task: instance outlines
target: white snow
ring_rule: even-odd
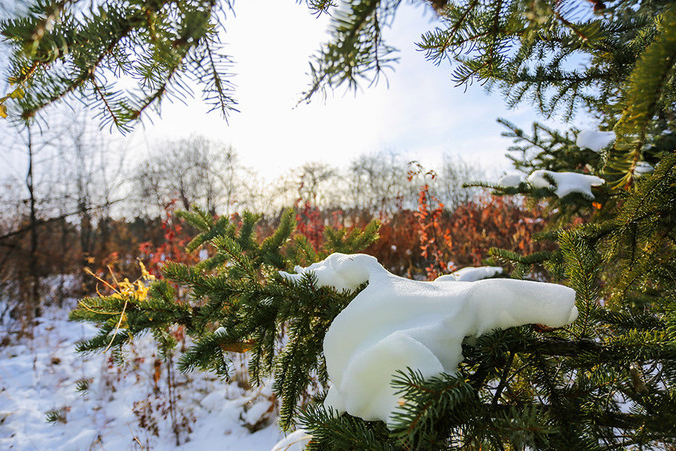
[[[336,253],[307,268],[296,268],[298,275],[282,274],[289,279],[298,280],[307,272],[314,271],[321,284],[339,289],[349,289],[368,281],[368,285],[334,320],[325,336],[324,351],[331,385],[324,405],[365,419],[389,421],[399,402],[390,383],[396,371],[410,368],[420,371],[425,378],[444,372],[453,374],[463,358],[461,345],[465,336],[477,336],[496,328],[502,329],[532,323],[561,327],[574,321],[577,316],[574,289],[559,285],[510,279],[491,279],[472,282],[441,280],[430,282],[415,281],[395,276],[384,269],[374,257],[362,254],[348,255]]]
[[[206,260],[210,257],[209,256],[207,249],[203,248],[204,249],[200,249],[198,256],[199,256],[199,260],[202,261]]]
[[[435,281],[459,281],[472,282],[483,279],[490,278],[502,273],[502,267],[486,266],[481,267],[466,267],[449,274],[438,277]]]
[[[497,184],[502,187],[518,187],[521,183],[525,182],[524,176],[522,174],[514,173],[510,173],[505,175],[504,175],[498,180]]]
[[[223,326],[219,327],[214,331],[214,335],[222,335],[226,334],[226,330]]]
[[[634,170],[634,174],[639,177],[643,176],[653,171],[654,171],[654,167],[648,163],[644,161],[642,161],[637,163],[635,168]]]
[[[590,199],[595,198],[590,188],[599,186],[605,183],[604,179],[592,175],[570,172],[556,172],[545,170],[536,170],[528,176],[528,181],[533,187],[540,188],[548,188],[553,189],[558,197],[562,198],[569,194],[576,192],[581,194]],[[550,182],[546,176],[554,180],[555,186]]]
[[[345,265],[346,258],[349,262],[353,256],[342,254],[333,254],[334,258],[328,258],[320,262],[312,264],[306,268],[299,266],[294,267],[296,274],[290,274],[284,271],[280,271],[280,275],[291,280],[300,280],[302,275],[310,272],[314,274],[318,282],[319,286],[328,286],[333,288],[338,291],[353,291],[360,285],[368,280],[370,274],[368,268],[358,265]],[[376,258],[370,257],[374,260]]]
[[[579,133],[576,141],[576,145],[581,148],[588,148],[596,152],[598,152],[607,146],[617,138],[613,131],[606,131],[584,130]]]
[[[261,397],[261,398],[251,402],[246,411],[242,414],[242,418],[245,423],[246,424],[253,428],[257,427],[262,424],[266,423],[270,418],[276,414],[275,407],[275,402],[274,398]]]
[[[313,438],[302,429],[298,429],[274,445],[271,451],[303,451],[308,443]]]
[[[210,374],[197,372],[184,376],[175,367],[176,393],[175,413],[178,419],[185,418],[192,431],[182,428],[180,446],[176,445],[169,414],[160,410],[166,407],[166,365],[162,364],[157,394],[154,387],[153,377],[156,348],[150,334],[137,338],[127,354],[128,364],[122,369],[108,360],[109,355],[95,354],[83,357],[74,352],[75,341],[94,336],[95,327],[67,321],[68,309],[53,309],[46,311],[35,331],[35,339],[20,338],[7,324],[0,324],[0,341],[8,336],[12,343],[0,347],[0,450],[24,451],[43,450],[76,451],[123,450],[267,451],[283,436],[272,415],[269,426],[264,417],[270,415],[271,395],[269,384],[259,389],[245,390],[235,382],[225,382]],[[51,410],[61,411],[65,422],[46,423],[46,413]],[[145,415],[148,423],[156,422],[158,436],[140,425],[140,415]],[[76,383],[82,379],[89,379],[89,390],[83,395],[76,390]],[[258,424],[261,429],[252,434],[246,425]]]

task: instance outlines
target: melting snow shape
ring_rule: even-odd
[[[654,171],[654,167],[648,163],[643,161],[637,163],[635,168],[634,170],[634,174],[639,177]]]
[[[275,444],[271,451],[303,451],[305,447],[309,442],[312,437],[306,431],[302,429],[297,430]]]
[[[353,291],[360,285],[368,280],[369,272],[365,267],[357,265],[345,264],[352,261],[352,256],[341,254],[332,254],[340,257],[328,258],[323,261],[313,264],[306,268],[298,266],[294,268],[297,274],[290,274],[281,270],[279,274],[288,279],[299,281],[304,273],[312,272],[316,276],[319,286],[328,286],[340,291],[348,290]],[[362,257],[369,257],[375,264],[379,266],[379,264],[375,258],[364,255]]]
[[[498,180],[497,184],[502,187],[517,187],[525,181],[523,175],[519,174],[512,173],[504,175]]]
[[[570,172],[555,172],[544,170],[535,170],[527,179],[532,186],[538,188],[547,188],[554,189],[557,196],[561,198],[574,192],[580,193],[588,198],[593,199],[594,197],[591,191],[591,187],[595,186],[599,186],[605,183],[605,180],[599,177],[585,174]],[[553,186],[546,176],[551,177],[555,182],[557,186]]]
[[[336,287],[357,286],[368,280],[368,285],[334,320],[325,336],[324,351],[331,385],[324,405],[369,420],[382,420],[390,424],[391,416],[399,402],[390,383],[396,371],[410,368],[420,371],[426,379],[444,372],[453,374],[463,358],[461,344],[465,336],[478,336],[493,329],[501,329],[532,323],[561,327],[574,321],[577,316],[574,290],[561,285],[510,279],[492,279],[469,282],[442,280],[431,282],[414,281],[396,276],[384,269],[374,257],[362,254],[348,255],[336,253],[307,268],[297,268],[298,275],[282,274],[287,278],[297,280],[306,272],[314,271],[324,285]]]
[[[581,148],[588,148],[596,152],[598,152],[609,145],[609,144],[615,140],[616,136],[613,131],[603,132],[605,131],[584,130],[579,133],[576,141],[576,145]]]
[[[438,277],[435,281],[460,281],[473,282],[478,280],[490,278],[502,273],[502,267],[486,266],[482,267],[466,267],[449,274]]]

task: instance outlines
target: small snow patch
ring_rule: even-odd
[[[214,332],[215,335],[225,335],[227,331],[226,330],[225,328],[221,326],[222,327],[218,327]]]
[[[514,173],[504,175],[498,180],[497,184],[502,187],[518,187],[520,184],[525,182],[523,175]]]
[[[297,430],[275,444],[271,451],[303,451],[306,445],[308,444],[312,437],[306,431],[302,429]]]
[[[616,134],[612,131],[603,132],[605,131],[584,130],[579,133],[576,141],[576,145],[581,148],[587,148],[592,150],[598,152],[607,146],[616,139]]]
[[[246,411],[242,414],[242,418],[246,426],[252,430],[258,430],[260,426],[269,424],[274,414],[274,410],[275,406],[273,400],[264,398],[265,399],[260,399],[250,405]]]
[[[480,267],[466,267],[449,274],[438,277],[435,281],[461,281],[472,282],[493,277],[502,273],[502,267],[486,266]]]
[[[638,177],[644,176],[645,175],[653,171],[654,171],[654,167],[648,163],[643,161],[637,163],[635,168],[634,170],[634,174]]]
[[[15,343],[0,347],[0,450],[26,451],[33,450],[121,450],[142,448],[161,450],[176,449],[175,429],[169,416],[161,413],[167,405],[165,376],[155,383],[152,379],[157,349],[151,335],[140,336],[127,350],[129,364],[123,367],[111,366],[107,355],[102,353],[80,356],[75,353],[75,342],[92,337],[97,331],[92,325],[68,321],[68,308],[61,309],[50,307],[45,310],[42,323],[35,326],[35,339],[17,338]],[[267,450],[282,437],[274,421],[277,411],[273,408],[268,421],[257,424],[255,433],[241,420],[244,413],[253,418],[254,412],[244,410],[248,404],[258,403],[261,396],[271,397],[271,390],[267,385],[259,390],[243,390],[235,383],[225,386],[223,381],[206,373],[195,372],[188,377],[176,372],[176,399],[174,412],[183,424],[189,425],[193,432],[182,429],[180,449],[186,451],[219,450],[224,451]],[[45,420],[48,411],[60,412],[62,421],[51,424]],[[11,325],[0,323],[0,337],[8,335]],[[141,425],[141,418],[157,427],[156,434]],[[87,391],[79,391],[78,386],[83,380],[87,380]]]
[[[280,271],[280,275],[286,279],[298,282],[305,273],[313,273],[317,279],[320,286],[328,286],[340,291],[348,290],[353,291],[368,279],[369,272],[363,265],[353,264],[355,255],[333,254],[334,257],[311,265],[306,268],[298,266],[294,268],[297,274],[290,274],[284,271]],[[358,257],[361,262],[366,257],[377,265],[377,260],[373,257],[360,254]]]
[[[98,439],[99,435],[97,431],[93,429],[85,429],[80,431],[77,435],[69,440],[57,449],[60,451],[67,451],[84,450],[91,449],[93,443]]]
[[[226,399],[226,390],[217,390],[210,393],[200,400],[200,405],[209,411],[214,411],[222,406]]]

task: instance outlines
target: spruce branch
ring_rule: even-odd
[[[230,69],[227,56],[218,63],[219,55],[215,48],[219,9],[214,0],[161,0],[153,2],[108,2],[83,9],[81,0],[57,2],[40,1],[30,8],[27,16],[3,21],[0,28],[13,47],[10,82],[21,86],[26,95],[15,101],[21,109],[21,117],[27,121],[46,106],[72,96],[81,96],[85,100],[101,106],[100,115],[104,122],[109,121],[124,132],[151,107],[158,105],[166,95],[180,95],[188,89],[181,80],[191,66],[197,69],[197,81],[203,83],[206,98],[225,116],[235,108],[236,103],[230,94],[232,87],[224,73]],[[138,80],[137,90],[114,91],[114,82],[108,82],[111,75]]]
[[[344,84],[350,89],[357,89],[359,79],[367,79],[371,73],[370,83],[376,83],[383,70],[398,60],[391,55],[395,50],[383,42],[381,35],[381,27],[390,25],[401,0],[352,0],[345,3],[344,7],[335,11],[331,24],[332,34],[332,41],[325,45],[314,57],[310,67],[312,80],[309,87],[302,95],[301,102],[307,101],[319,92],[325,92],[327,87],[336,88]]]
[[[638,60],[624,89],[625,93],[620,107],[623,111],[621,116],[615,127],[618,138],[615,146],[616,150],[608,164],[609,169],[618,171],[622,176],[615,186],[627,188],[633,183],[636,166],[640,159],[646,142],[649,127],[654,117],[662,108],[663,96],[669,85],[673,84],[673,70],[676,63],[676,9],[672,8],[666,10],[659,19],[659,34]]]

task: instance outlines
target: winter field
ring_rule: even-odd
[[[302,450],[305,433],[300,430],[285,439],[276,424],[278,406],[269,381],[256,388],[249,383],[245,356],[233,355],[234,375],[228,382],[202,372],[182,374],[175,367],[177,355],[160,356],[150,333],[136,338],[118,355],[105,352],[82,356],[76,351],[76,343],[94,336],[96,328],[66,320],[71,305],[49,308],[35,321],[34,338],[13,338],[17,333],[5,325],[1,330],[4,345],[0,351],[0,372],[2,408],[0,412],[0,443],[2,449],[23,450],[55,449],[60,450],[180,449],[185,450]],[[368,280],[369,284],[332,323],[323,346],[332,383],[324,404],[369,420],[381,420],[389,424],[399,401],[388,382],[394,373],[411,367],[427,377],[455,371],[461,359],[461,342],[465,336],[479,336],[488,330],[538,322],[557,327],[571,323],[577,316],[574,290],[559,285],[507,279],[481,280],[501,273],[501,267],[467,268],[426,283],[395,276],[383,268],[374,257],[363,254],[349,255],[336,253],[307,268],[295,267],[296,274],[281,273],[287,281],[301,283],[309,271],[321,286],[352,291]],[[174,333],[181,350],[187,345],[178,328]],[[542,302],[543,293],[554,302]]]
[[[16,334],[5,324],[0,325],[0,337],[3,341],[0,351],[0,450],[44,450],[82,451],[91,450],[161,450],[165,449],[198,450],[269,451],[283,436],[275,422],[276,407],[269,387],[244,389],[246,378],[240,375],[239,381],[224,382],[208,374],[198,372],[184,375],[175,370],[170,373],[158,357],[150,335],[136,340],[126,356],[126,363],[121,367],[111,361],[110,353],[82,356],[76,353],[74,347],[77,341],[95,334],[95,327],[66,320],[70,307],[47,309],[34,330],[35,339],[15,338]],[[168,391],[168,377],[172,378],[172,392]]]
[[[212,374],[198,371],[185,375],[174,369],[180,349],[169,368],[160,356],[150,333],[136,338],[125,350],[123,366],[107,353],[77,354],[76,343],[94,337],[98,330],[92,325],[68,321],[68,314],[77,306],[77,298],[100,289],[109,294],[122,290],[117,281],[137,279],[140,261],[154,274],[160,275],[166,259],[192,265],[208,256],[207,251],[189,253],[184,249],[196,232],[175,216],[174,211],[181,209],[170,196],[175,191],[171,188],[162,197],[165,209],[132,218],[113,219],[108,211],[79,219],[89,228],[63,220],[45,223],[39,230],[39,244],[32,255],[28,234],[11,235],[11,230],[21,229],[21,222],[2,224],[11,239],[4,241],[27,252],[14,252],[10,245],[2,249],[5,263],[0,269],[0,450],[161,450],[166,449],[271,450],[284,436],[278,425],[278,403],[268,386],[251,389],[242,360],[232,381],[222,381]],[[364,157],[355,169],[375,167],[379,172],[368,170],[370,185],[360,193],[359,209],[348,203],[340,208],[320,208],[316,202],[333,183],[316,186],[306,193],[293,185],[289,192],[298,192],[294,231],[319,250],[325,243],[325,227],[366,227],[369,220],[381,218],[380,239],[364,252],[374,255],[387,271],[417,280],[431,279],[460,267],[480,265],[491,245],[513,248],[516,242],[522,251],[539,251],[539,245],[529,238],[544,226],[540,212],[518,202],[477,195],[478,191],[461,192],[453,185],[469,179],[474,170],[450,164],[435,174],[391,156],[389,160],[382,156]],[[263,241],[279,223],[280,213],[268,213],[256,226],[256,236]],[[30,340],[25,333],[33,310],[27,296],[48,306],[36,320]],[[302,449],[302,445],[292,439],[277,449]],[[431,247],[427,244],[429,235],[444,236]],[[242,216],[232,215],[232,224],[241,228]],[[354,173],[354,183],[359,184],[365,173]],[[301,187],[307,187],[304,176],[298,178]],[[387,181],[397,181],[399,188],[393,189]],[[39,286],[39,296],[30,290]],[[454,215],[443,214],[451,207]]]
[[[279,405],[269,382],[262,387],[250,386],[244,356],[234,354],[235,373],[227,382],[208,372],[180,373],[175,367],[180,354],[189,344],[179,330],[174,331],[179,342],[175,356],[161,357],[151,334],[137,336],[120,357],[109,352],[80,355],[76,350],[77,343],[97,335],[95,326],[66,319],[78,302],[72,296],[63,302],[53,301],[35,321],[31,339],[19,329],[22,322],[10,319],[7,311],[14,302],[2,301],[0,324],[0,450],[164,450],[302,450],[301,430],[287,441],[277,423]],[[490,200],[459,210],[456,219],[441,217],[443,206],[424,202],[418,208],[425,213],[408,219],[403,227],[394,217],[382,229],[379,247],[371,249],[387,267],[383,267],[372,257],[353,268],[361,276],[344,280],[338,260],[310,267],[323,285],[352,290],[368,280],[369,288],[360,299],[372,310],[396,307],[406,321],[394,319],[392,324],[362,324],[359,319],[378,318],[374,311],[366,315],[343,312],[343,329],[334,325],[333,337],[352,335],[355,330],[371,331],[401,355],[392,362],[382,358],[378,349],[363,369],[341,339],[329,340],[325,355],[346,365],[330,369],[341,382],[329,393],[331,406],[361,417],[387,421],[398,401],[390,389],[381,390],[394,372],[411,366],[429,377],[444,371],[454,372],[461,359],[460,344],[466,335],[481,335],[482,331],[536,322],[560,326],[570,323],[573,297],[562,303],[562,311],[532,318],[533,306],[519,304],[509,315],[515,321],[490,321],[476,325],[471,318],[508,314],[490,307],[490,315],[478,314],[469,294],[458,282],[473,282],[500,274],[502,267],[471,268],[466,264],[483,260],[481,241],[505,233],[505,223],[516,229],[506,236],[520,236],[522,245],[531,245],[530,234],[540,222],[523,218],[525,210],[519,205]],[[466,267],[425,287],[415,280],[432,279],[457,267],[454,262],[443,262],[439,250],[437,264],[424,268],[416,262],[417,272],[407,271],[404,261],[417,250],[443,221],[449,222],[443,247],[469,240],[477,247],[452,254]],[[406,343],[425,343],[432,350],[436,341],[453,342],[455,352],[439,355],[415,345],[403,353],[398,330],[412,327],[406,307],[428,297],[430,289],[438,291],[459,309],[448,309],[430,298],[430,309],[439,311],[437,327],[428,316],[421,317]],[[149,243],[149,265],[157,272],[164,260],[153,256],[171,255],[189,262],[191,257],[182,250],[187,240],[179,223],[166,219],[162,223],[164,239],[155,250]],[[319,246],[324,219],[308,206],[297,216],[298,231]],[[583,175],[569,183],[577,191],[590,191],[594,181]],[[376,410],[364,410],[355,405],[362,401],[371,404],[371,397],[362,397],[363,391],[380,396]],[[496,286],[487,288],[497,300],[510,291],[504,282],[493,281]],[[464,325],[453,338],[444,333],[447,322]],[[297,267],[294,274],[282,273],[299,284],[306,269]],[[371,383],[363,386],[362,379],[349,374],[371,373]],[[417,244],[405,230],[412,230],[421,238]],[[387,271],[408,272],[403,279]],[[114,262],[135,260],[115,256]],[[480,223],[475,220],[477,210],[482,212]],[[105,285],[99,274],[89,273]],[[389,293],[384,298],[368,294]],[[521,294],[527,287],[513,287]],[[443,336],[428,331],[437,328]],[[490,207],[496,214],[485,215]],[[52,276],[44,281],[51,287]]]

